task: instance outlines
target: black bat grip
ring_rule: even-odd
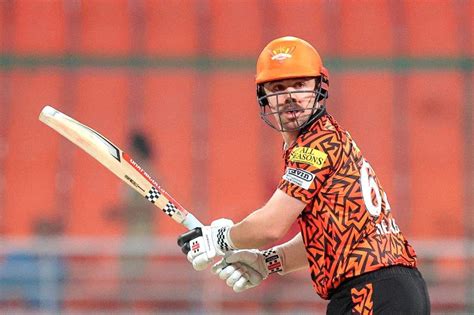
[[[178,237],[177,243],[181,248],[182,252],[187,255],[187,254],[190,250],[190,244],[189,246],[190,241],[198,237],[202,236],[202,231],[200,227],[197,227],[184,233]]]

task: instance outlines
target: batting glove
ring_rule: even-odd
[[[220,279],[224,280],[228,286],[232,288],[236,292],[241,292],[254,287],[257,286],[272,273],[284,273],[283,262],[283,252],[277,247],[262,251],[254,249],[248,250],[239,250],[231,253],[212,267],[212,272],[217,275],[218,275]]]
[[[199,227],[182,234],[178,239],[178,244],[187,256],[188,261],[192,263],[194,269],[199,271],[205,269],[212,264],[213,260],[216,256],[223,256],[228,252],[235,249],[229,235],[230,228],[234,223],[228,219],[220,219],[212,222],[210,226]]]

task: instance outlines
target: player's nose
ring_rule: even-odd
[[[285,102],[296,102],[297,100],[297,93],[294,92],[297,91],[293,88],[290,87],[285,90],[284,98]]]

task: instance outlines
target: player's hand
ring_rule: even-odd
[[[220,279],[224,280],[229,287],[232,287],[235,292],[241,292],[259,285],[270,274],[283,271],[282,254],[278,248],[272,248],[272,249],[261,251],[255,249],[249,250],[238,250],[231,253],[219,262],[213,266],[212,270]]]
[[[217,263],[212,267],[212,272],[217,275],[220,279],[224,280],[228,286],[232,288],[236,293],[241,292],[259,285],[264,279],[262,275],[257,271],[248,265],[238,262],[230,264],[226,262],[225,257]]]
[[[229,239],[228,232],[233,223],[230,219],[220,219],[212,222],[210,226],[199,227],[182,234],[178,239],[178,244],[181,248],[183,252],[187,255],[187,259],[191,262],[195,270],[203,270],[212,264],[213,260],[216,256],[223,256],[233,248]]]

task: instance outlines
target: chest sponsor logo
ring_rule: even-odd
[[[292,162],[304,163],[315,167],[321,170],[327,158],[327,154],[316,149],[305,147],[296,147],[291,153],[289,159]]]
[[[284,179],[291,183],[299,186],[305,189],[309,189],[310,186],[314,179],[315,175],[311,173],[301,169],[289,168],[287,168],[285,174],[283,175],[283,179]]]

